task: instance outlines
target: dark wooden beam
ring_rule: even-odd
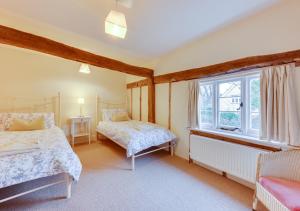
[[[145,80],[141,80],[136,82],[128,83],[127,85],[127,89],[137,88],[140,87],[144,86],[148,86],[148,79],[143,79]]]
[[[172,82],[202,78],[234,72],[258,68],[285,63],[296,61],[300,58],[300,50],[292,51],[274,54],[257,56],[253,56],[235,60],[217,64],[198,68],[190,69],[182,71],[161,75],[155,77],[155,84]]]
[[[281,151],[281,149],[280,148],[270,147],[272,146],[267,146],[259,144],[248,142],[235,138],[230,138],[225,136],[209,133],[197,130],[192,130],[191,129],[190,134],[193,135],[201,136],[214,139],[218,141],[222,141],[232,143],[246,146],[261,149],[275,152],[277,151]]]
[[[153,78],[149,78],[148,81],[148,121],[154,123],[155,123],[155,87],[154,80]]]
[[[127,64],[120,61],[98,55],[76,48],[58,42],[53,40],[32,34],[1,25],[0,26],[0,43],[5,44],[36,51],[67,59],[83,63],[85,63],[99,67],[117,71],[129,74],[145,77],[153,77],[153,70],[150,69]]]

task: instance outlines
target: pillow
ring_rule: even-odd
[[[27,131],[40,130],[45,129],[45,120],[43,116],[40,117],[35,119],[36,120],[29,121],[21,119],[16,118],[15,120],[14,118],[9,128],[7,129],[10,131]]]
[[[102,109],[102,120],[105,121],[112,121],[112,116],[115,114],[127,114],[127,113],[126,109],[122,109],[120,108],[118,109]]]
[[[9,130],[7,129],[11,127],[10,126],[14,119],[21,119],[27,121],[31,121],[36,119],[40,117],[44,117],[45,125],[46,130],[55,126],[54,113],[50,113],[52,112],[48,113],[0,113],[0,126],[2,121],[4,131],[5,130]]]
[[[5,129],[5,123],[7,119],[8,115],[7,113],[0,113],[0,132],[3,131],[5,131],[6,127]]]
[[[124,121],[128,121],[129,119],[128,114],[126,113],[116,113],[112,115],[111,121],[115,122]]]

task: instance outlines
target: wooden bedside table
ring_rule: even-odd
[[[71,130],[72,144],[73,148],[75,143],[75,138],[79,137],[88,136],[89,145],[91,141],[90,135],[91,131],[91,117],[85,116],[81,116],[83,117],[72,117],[70,118],[71,124]]]

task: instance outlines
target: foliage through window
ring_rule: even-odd
[[[260,81],[258,73],[241,77],[222,78],[211,81],[200,81],[199,111],[200,128],[218,130],[239,133],[244,135],[257,136],[259,132],[260,124]]]

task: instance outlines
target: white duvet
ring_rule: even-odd
[[[57,127],[51,127],[53,128],[43,130],[19,132],[0,132],[0,188],[40,178],[54,175],[62,173],[67,173],[74,178],[73,179],[78,180],[82,169],[81,162],[70,146],[62,130]]]
[[[170,131],[156,124],[149,123],[138,121],[132,120],[130,121],[115,122],[109,121],[103,121],[98,123],[97,131],[101,133],[110,139],[117,142],[127,150],[127,156],[129,157],[152,146],[157,146],[173,140],[177,137]]]

